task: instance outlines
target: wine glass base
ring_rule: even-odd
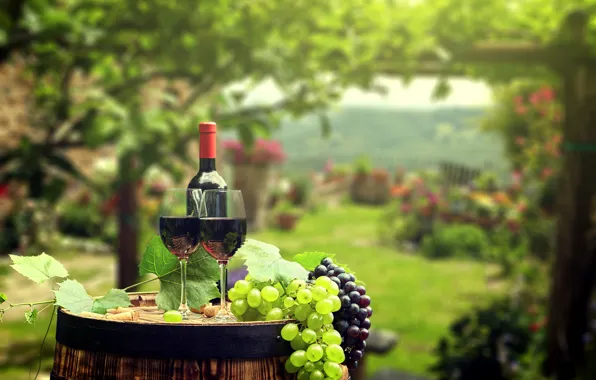
[[[229,312],[220,311],[214,318],[215,321],[224,322],[237,322],[237,318],[232,314]]]

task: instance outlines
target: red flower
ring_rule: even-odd
[[[0,198],[7,198],[9,194],[9,188],[8,184],[3,184],[1,185],[0,186]]]
[[[517,136],[515,139],[515,141],[516,145],[520,146],[524,146],[526,141],[526,139],[522,136]]]
[[[553,169],[548,167],[544,168],[543,167],[542,174],[542,178],[545,179],[550,177],[553,173]]]
[[[402,213],[406,214],[410,212],[412,208],[413,207],[409,204],[405,203],[401,205],[400,209]]]
[[[529,325],[529,330],[534,333],[535,333],[540,330],[541,327],[539,323],[533,323]]]
[[[524,106],[517,106],[516,109],[516,113],[520,115],[523,115],[527,114],[528,110],[528,108]]]
[[[514,99],[514,101],[517,107],[519,107],[523,106],[524,100],[522,96],[516,96]]]

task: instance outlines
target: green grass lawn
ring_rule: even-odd
[[[304,216],[295,231],[289,232],[271,230],[250,234],[248,237],[273,244],[279,247],[286,258],[303,251],[321,251],[337,254],[337,261],[343,262],[356,272],[358,278],[366,283],[368,291],[373,300],[374,315],[371,319],[374,328],[391,329],[400,335],[398,348],[385,357],[370,356],[369,368],[371,372],[382,367],[390,367],[418,374],[427,374],[427,368],[434,360],[432,350],[437,341],[445,332],[450,321],[473,305],[488,301],[490,297],[502,292],[501,284],[487,284],[486,278],[498,270],[494,267],[483,263],[467,261],[429,261],[416,255],[400,253],[390,248],[380,246],[377,241],[377,228],[382,209],[347,205]],[[0,330],[0,358],[0,363],[11,363],[10,366],[0,364],[0,378],[19,380],[28,378],[29,365],[35,361],[49,319],[46,311],[34,328],[25,324],[19,318],[5,321]],[[111,255],[90,255],[81,260],[82,256],[59,252],[47,252],[62,261],[74,278],[85,284],[91,295],[101,294],[112,286],[114,278],[114,261]],[[20,275],[10,271],[4,278],[2,290],[6,291],[25,286],[18,285]],[[51,368],[54,327],[46,344],[43,364],[46,371]],[[29,294],[22,294],[27,300],[47,299],[49,289],[45,289],[43,294],[38,286],[29,286]],[[19,350],[23,351],[7,362],[8,345],[18,343]],[[157,290],[157,283],[153,283],[142,290]],[[13,313],[22,315],[20,310]]]
[[[399,334],[400,340],[397,349],[385,357],[370,357],[369,372],[383,367],[390,367],[418,374],[427,374],[427,368],[434,360],[432,350],[437,341],[446,331],[448,324],[457,316],[475,304],[486,301],[500,292],[501,286],[487,285],[487,276],[498,271],[493,267],[483,263],[456,260],[450,261],[430,261],[418,256],[400,253],[388,247],[379,246],[377,236],[378,220],[382,210],[378,208],[370,208],[349,205],[303,217],[295,231],[289,232],[271,230],[250,235],[251,238],[277,245],[286,259],[297,253],[308,251],[321,251],[337,254],[336,260],[343,262],[356,272],[358,278],[366,283],[368,294],[372,296],[374,313],[371,319],[373,327],[393,330]]]

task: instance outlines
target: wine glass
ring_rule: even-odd
[[[200,222],[200,242],[204,249],[218,262],[220,269],[220,280],[221,302],[220,310],[215,318],[222,321],[232,321],[236,319],[227,311],[226,292],[226,266],[230,259],[245,242],[247,229],[246,216],[242,194],[239,190],[216,189],[203,191],[199,212]]]
[[[189,309],[187,305],[186,288],[186,277],[188,260],[191,254],[196,251],[200,244],[200,221],[199,216],[195,213],[189,216],[187,210],[190,208],[198,210],[200,204],[201,190],[197,189],[180,189],[167,189],[164,194],[160,214],[160,221],[159,225],[160,235],[163,243],[168,250],[177,257],[180,263],[181,281],[181,297],[180,306],[178,310],[182,315],[183,319],[188,319]]]

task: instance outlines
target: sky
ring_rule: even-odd
[[[440,107],[467,106],[489,106],[492,102],[490,88],[481,82],[476,82],[464,79],[454,79],[450,81],[452,90],[450,96],[439,102],[434,102],[431,97],[437,79],[425,78],[416,78],[407,87],[403,85],[401,80],[383,78],[379,81],[390,89],[387,97],[371,93],[367,93],[354,89],[346,92],[340,105],[357,105],[399,108]],[[280,94],[273,84],[269,82],[263,84],[254,90],[246,99],[246,103],[267,103],[272,102],[280,98]]]

